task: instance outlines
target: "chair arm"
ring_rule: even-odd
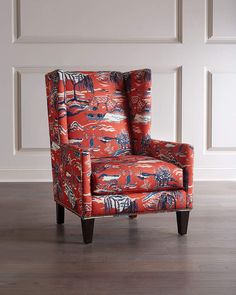
[[[63,193],[67,195],[71,205],[71,209],[75,211],[82,217],[89,217],[91,214],[92,205],[91,194],[90,180],[91,172],[91,164],[90,155],[89,151],[81,148],[75,145],[67,144],[62,144],[59,146],[55,144],[52,144],[52,160],[60,163],[60,168],[59,170],[61,182],[63,183],[62,188]],[[53,152],[58,153],[55,160],[55,154]]]
[[[164,161],[172,163],[179,167],[183,169],[183,184],[184,188],[187,193],[187,208],[192,208],[192,204],[193,182],[193,167],[194,153],[193,148],[190,144],[172,142],[162,141],[151,139],[148,148],[148,155]]]

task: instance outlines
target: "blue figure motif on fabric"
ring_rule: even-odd
[[[167,193],[162,193],[160,197],[158,205],[158,209],[163,210],[172,209],[176,209],[176,201],[175,196],[172,195]]]
[[[105,197],[104,201],[105,209],[106,214],[109,214],[114,209],[116,214],[125,213],[134,213],[138,211],[138,208],[135,200],[133,200],[127,196],[121,195],[110,195],[106,197]]]
[[[143,173],[143,172],[138,175],[138,176],[140,179],[144,179],[153,176],[157,183],[157,187],[164,187],[171,184],[169,183],[175,180],[172,177],[169,169],[165,167],[161,167],[155,172],[157,173]]]

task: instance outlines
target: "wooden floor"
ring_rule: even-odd
[[[236,295],[236,183],[226,183],[222,182],[217,184],[203,183],[196,183],[195,188],[194,209],[190,215],[189,234],[182,237],[177,235],[175,213],[152,214],[144,216],[139,216],[137,220],[130,220],[126,217],[97,219],[95,223],[94,243],[85,246],[82,242],[81,226],[79,218],[71,213],[66,212],[65,226],[56,226],[55,221],[55,205],[52,199],[51,185],[43,183],[0,184],[0,294],[63,295],[77,294],[98,295],[146,294],[187,295]]]

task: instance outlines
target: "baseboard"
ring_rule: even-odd
[[[0,182],[51,182],[52,180],[52,173],[50,169],[0,169]]]
[[[194,169],[194,180],[197,181],[236,181],[236,168],[198,168]]]

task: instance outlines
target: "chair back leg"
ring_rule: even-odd
[[[63,224],[64,222],[65,211],[64,207],[57,203],[56,204],[56,218],[57,224]]]
[[[137,218],[137,214],[130,214],[129,217],[130,219],[134,219]]]

